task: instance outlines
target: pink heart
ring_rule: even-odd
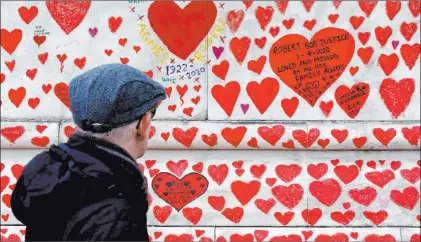
[[[220,46],[222,47],[217,47],[213,46],[212,49],[214,54],[217,59],[219,59],[219,58],[224,50],[224,47]]]
[[[385,210],[387,207],[390,201],[390,198],[386,196],[380,196],[379,198],[379,202],[381,209],[381,210]]]
[[[94,28],[89,28],[89,32],[92,38],[93,37],[94,38],[98,32],[98,30],[95,26]]]
[[[241,104],[241,108],[244,114],[246,114],[246,112],[247,112],[249,108],[249,104]]]
[[[392,46],[396,51],[397,46],[398,48],[399,42],[400,41],[395,40],[393,41],[392,42]]]

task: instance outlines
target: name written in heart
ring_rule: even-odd
[[[154,55],[159,60],[161,64],[167,64],[170,57],[170,54],[164,46],[160,45],[154,40],[150,38],[151,33],[148,28],[147,30],[147,25],[145,24],[139,24],[138,26],[141,28],[139,33],[141,36],[142,41],[151,47]]]
[[[196,173],[191,173],[187,175],[180,179],[170,173],[162,172],[155,176],[152,182],[152,187],[156,194],[162,199],[179,211],[185,206],[204,194],[207,189],[209,184],[207,180],[203,175]]]
[[[270,50],[270,60],[272,69],[277,76],[286,84],[306,100],[313,107],[320,97],[343,73],[352,58],[355,46],[355,42],[351,34],[344,30],[333,28],[327,28],[321,30],[315,34],[311,40],[308,40],[303,36],[296,34],[286,35],[273,44]]]
[[[206,72],[206,68],[205,67],[195,68],[194,65],[190,64],[190,65],[183,63],[185,64],[179,64],[169,65],[165,67],[167,77],[168,76],[175,74],[185,74],[187,78],[188,79],[189,79],[200,76],[201,74]]]
[[[34,32],[34,36],[38,35],[39,36],[43,36],[51,34],[49,33],[51,32],[47,32],[44,28],[43,30],[42,26],[36,26]]]
[[[207,51],[210,45],[211,47],[214,40],[218,40],[219,38],[222,34],[226,26],[225,22],[222,18],[218,18],[215,23],[214,27],[209,33],[202,43],[199,45],[199,49],[194,52],[194,58],[199,61],[203,63],[206,63]]]

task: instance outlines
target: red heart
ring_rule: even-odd
[[[402,133],[404,138],[412,145],[413,145],[417,146],[420,139],[420,126],[413,126],[412,128],[408,128],[406,127],[402,128]]]
[[[242,167],[244,163],[244,161],[242,160],[239,160],[235,161],[232,163],[233,167],[238,169],[242,168]]]
[[[250,60],[248,63],[248,69],[260,75],[266,62],[266,56],[262,56],[255,60]]]
[[[421,47],[419,43],[414,43],[413,45],[405,44],[404,43],[401,47],[400,52],[405,63],[411,71],[419,57],[421,49]]]
[[[34,18],[38,15],[38,9],[36,6],[32,6],[28,9],[26,6],[23,6],[18,9],[18,12],[23,21],[27,24],[31,23]]]
[[[267,39],[266,37],[263,37],[259,38],[255,38],[255,40],[254,40],[256,45],[260,48],[263,49],[266,43]]]
[[[230,49],[238,63],[241,65],[243,62],[246,56],[250,46],[251,41],[250,38],[246,37],[243,37],[240,39],[236,37],[234,37],[230,42]]]
[[[0,33],[1,37],[1,42],[0,40],[1,45],[3,48],[5,50],[11,55],[15,50],[21,41],[23,36],[22,31],[21,29],[15,29],[10,32],[7,30],[2,28]]]
[[[263,213],[268,214],[272,208],[276,205],[276,200],[272,198],[271,198],[267,200],[261,199],[256,199],[255,202],[256,207],[263,212]]]
[[[325,116],[328,117],[333,107],[333,103],[334,104],[332,100],[331,100],[327,102],[321,101],[320,104],[320,108]]]
[[[387,211],[381,210],[377,212],[363,211],[364,216],[374,223],[374,224],[378,226],[379,225],[385,220],[387,219],[388,215]]]
[[[356,159],[355,164],[361,169],[363,164],[363,160],[357,160]]]
[[[268,6],[265,8],[258,6],[256,10],[255,15],[260,25],[260,28],[264,31],[271,20],[273,15],[274,11],[273,7],[269,6]]]
[[[222,211],[224,208],[225,204],[225,200],[223,196],[218,196],[220,197],[214,196],[209,196],[208,198],[208,202],[211,207],[218,211]]]
[[[337,166],[339,164],[340,160],[338,159],[333,159],[335,160],[331,160],[331,164],[335,166]]]
[[[318,208],[313,208],[315,209],[306,209],[301,212],[302,216],[305,222],[309,224],[311,226],[315,225],[322,215],[322,210]]]
[[[166,236],[164,240],[164,242],[179,241],[193,242],[193,240],[194,240],[192,235],[190,234],[182,234],[178,236],[173,234],[169,234],[171,235]]]
[[[249,203],[252,198],[257,195],[257,194],[260,190],[261,184],[259,181],[252,181],[248,183],[247,183],[240,181],[234,181],[231,185],[231,190],[234,195],[240,203],[244,206]]]
[[[285,127],[282,125],[275,125],[270,128],[266,126],[259,127],[257,131],[260,136],[266,141],[273,146],[275,146],[278,141],[280,140],[283,135],[285,131]]]
[[[393,235],[387,234],[382,236],[375,234],[369,234],[371,235],[367,235],[364,239],[365,242],[368,242],[383,241],[393,242],[396,241],[395,237],[391,236]]]
[[[377,190],[369,186],[368,186],[362,189],[354,188],[356,189],[349,190],[348,195],[349,193],[350,198],[351,198],[358,203],[368,207],[374,201],[377,196]]]
[[[272,37],[276,37],[280,31],[280,30],[279,26],[275,26],[277,27],[272,27],[269,29],[270,35],[271,33]]]
[[[417,23],[413,22],[408,24],[409,23],[403,22],[401,25],[400,29],[401,33],[406,40],[409,41],[410,41],[412,37],[415,33],[416,32],[418,27]]]
[[[240,126],[233,129],[228,127],[223,129],[221,132],[221,134],[226,141],[235,147],[238,147],[245,135],[247,131],[247,128],[244,126]]]
[[[354,239],[357,240],[359,235],[359,233],[357,232],[351,232],[350,236]]]
[[[340,185],[335,179],[330,178],[323,181],[314,181],[310,183],[310,187],[309,188],[312,195],[321,203],[329,207],[333,205],[339,197],[340,196],[342,191],[342,187]]]
[[[399,60],[398,56],[394,53],[390,55],[381,54],[378,60],[380,66],[384,72],[386,76],[390,75],[396,68],[398,66]]]
[[[292,234],[293,235],[288,235],[278,236],[272,237],[270,241],[302,241],[300,235]]]
[[[31,139],[31,143],[36,146],[42,147],[46,147],[49,144],[50,140],[48,137],[44,136],[42,137],[35,137]]]
[[[356,30],[361,26],[365,19],[363,16],[354,16],[350,17],[350,22],[354,29]]]
[[[390,142],[396,135],[396,131],[394,128],[390,128],[385,131],[383,129],[379,128],[374,128],[373,130],[373,134],[383,145],[387,147],[387,146]]]
[[[35,35],[33,38],[34,42],[38,45],[38,47],[46,41],[46,36],[41,36]]]
[[[375,30],[375,34],[378,41],[381,45],[383,47],[385,46],[388,40],[392,34],[392,30],[391,27],[388,26],[384,28],[380,27],[377,27]]]
[[[305,241],[306,241],[313,235],[313,231],[302,231],[302,233],[304,237]],[[336,1],[343,1],[341,0],[333,0]]]
[[[360,148],[365,145],[365,144],[367,141],[367,137],[363,136],[364,137],[358,137],[353,139],[353,141],[354,145],[358,148]]]
[[[74,128],[70,126],[66,126],[64,129],[64,132],[67,138],[68,138],[75,132],[75,128]]]
[[[286,142],[282,142],[282,145],[284,148],[295,149],[295,147],[294,143],[292,139],[290,139]]]
[[[12,72],[13,72],[16,62],[17,61],[13,60],[11,61],[5,61],[6,66],[7,66],[11,73]]]
[[[203,214],[203,213],[202,209],[196,207],[194,208],[184,208],[182,211],[183,214],[186,219],[192,223],[192,224],[197,225],[197,224],[200,220]]]
[[[6,194],[2,196],[2,200],[5,205],[9,208],[11,208],[11,203],[10,205],[11,200],[11,196],[10,194]]]
[[[258,146],[257,139],[254,137],[252,137],[247,143],[248,146],[254,148],[261,148]]]
[[[212,72],[218,77],[224,81],[227,74],[229,67],[229,62],[227,60],[223,60],[220,64],[214,65],[212,68]]]
[[[314,18],[313,20],[309,21],[311,20],[306,20],[303,25],[304,27],[311,31],[315,25],[316,24],[316,20]]]
[[[45,53],[39,54],[38,57],[39,61],[44,65],[48,57],[48,53],[47,52]]]
[[[408,2],[408,6],[413,16],[416,17],[420,14],[421,5],[420,1],[416,0],[409,0]]]
[[[228,116],[229,117],[230,117],[233,111],[235,105],[239,96],[241,88],[239,83],[235,81],[231,81],[225,85],[225,87],[221,85],[217,85],[213,86],[211,91],[212,95]]]
[[[91,5],[91,1],[47,1],[46,4],[48,10],[53,18],[64,32],[68,34],[78,27],[85,17]]]
[[[291,29],[291,28],[295,22],[295,19],[293,18],[287,20],[283,20],[282,24],[283,22],[283,24],[287,29]]]
[[[10,182],[10,178],[7,176],[1,176],[0,181],[1,181],[0,186],[0,193],[2,193],[9,183]]]
[[[35,77],[37,73],[37,68],[33,68],[35,69],[29,69],[26,71],[26,75],[29,79],[34,80]]]
[[[1,135],[11,143],[14,144],[18,138],[19,139],[25,132],[25,128],[22,126],[15,126],[13,127],[6,127],[1,129]]]
[[[173,134],[174,139],[178,141],[180,143],[189,148],[191,147],[192,143],[194,140],[198,131],[198,128],[196,127],[192,127],[184,131],[183,129],[177,128],[173,128],[172,134]]]
[[[62,66],[64,62],[67,58],[67,55],[65,54],[61,54],[63,55],[57,54],[59,55],[56,55],[57,58],[60,62]]]
[[[108,25],[111,32],[114,33],[118,30],[123,20],[122,17],[116,17],[113,16],[109,17],[108,21]]]
[[[75,58],[74,63],[78,68],[82,70],[84,67],[86,63],[86,57],[81,57],[83,58]]]
[[[235,169],[235,173],[240,177],[244,174],[245,170],[243,169]]]
[[[336,23],[336,22],[339,17],[339,15],[337,14],[330,14],[328,17],[329,21],[333,24]]]
[[[392,113],[393,118],[398,118],[399,115],[405,111],[408,106],[412,96],[415,90],[415,84],[414,79],[407,78],[403,79],[398,82],[391,78],[383,80],[379,90],[380,95],[389,111]]]
[[[400,206],[409,210],[413,210],[417,204],[420,196],[418,190],[414,187],[408,187],[402,190],[402,192],[398,190],[392,190],[390,196],[392,201],[399,206]]]
[[[195,230],[196,237],[198,237],[198,238],[202,236],[205,232],[205,230]]]
[[[204,143],[205,143],[211,147],[215,146],[216,144],[217,146],[217,138],[218,138],[216,134],[212,133],[213,134],[207,135],[205,134],[201,136]]]
[[[362,44],[365,45],[368,41],[370,37],[370,32],[361,32],[357,34],[359,35],[358,36]]]
[[[413,184],[414,184],[420,180],[420,172],[421,172],[420,168],[416,167],[411,168],[413,169],[402,169],[400,172],[401,176],[408,181]]]
[[[133,46],[134,51],[137,53],[141,50],[141,47],[139,46]]]
[[[361,9],[366,15],[367,17],[371,17],[370,16],[372,12],[376,6],[378,2],[376,1],[359,0],[358,2]]]
[[[4,163],[0,163],[0,172],[2,172],[5,167],[5,164]]]
[[[162,199],[179,211],[185,206],[204,194],[208,187],[208,182],[205,177],[200,174],[196,173],[191,173],[187,175],[180,179],[169,173],[163,172],[155,176],[152,181],[152,187],[156,194]],[[186,182],[190,186],[185,186]]]
[[[280,165],[276,166],[275,171],[277,175],[280,179],[286,183],[288,183],[292,181],[300,174],[302,170],[301,166],[294,164],[290,164],[292,165]]]
[[[298,184],[292,184],[287,187],[288,186],[279,185],[271,189],[273,196],[282,204],[286,207],[290,209],[292,209],[298,205],[302,199],[304,194],[304,190],[302,186]]]
[[[63,82],[60,82],[56,84],[54,88],[54,92],[57,97],[64,105],[68,107],[71,112],[71,108],[69,96],[69,89],[67,84]]]
[[[355,212],[351,210],[350,210],[343,213],[339,211],[332,212],[331,215],[332,220],[336,222],[346,226],[347,225],[355,218]]]
[[[8,93],[9,98],[11,101],[16,107],[17,108],[19,107],[26,95],[26,89],[23,87],[19,87],[19,88],[15,90],[16,89],[10,89]]]
[[[325,175],[328,170],[328,168],[327,164],[323,163],[316,164],[318,165],[311,164],[307,166],[307,171],[309,174],[309,175],[318,180],[319,179]]]
[[[126,57],[122,58],[124,57],[120,57],[120,60],[122,64],[127,64],[129,62],[129,58]]]
[[[276,178],[266,178],[266,180],[265,180],[267,185],[271,187],[276,183]]]
[[[260,179],[262,175],[263,175],[266,170],[266,166],[263,164],[261,165],[253,165],[250,167],[250,171],[253,176],[254,177],[258,179]]]
[[[233,34],[237,31],[241,24],[244,18],[244,11],[242,10],[234,11],[236,10],[232,10],[228,12],[227,17],[227,23],[229,28]]]
[[[224,181],[228,174],[228,166],[225,164],[221,164],[217,166],[215,165],[210,165],[208,168],[208,172],[211,178],[219,185],[221,185]]]
[[[285,226],[289,224],[289,223],[292,219],[294,216],[294,212],[286,212],[283,214],[280,212],[276,212],[274,215],[277,221],[281,223],[281,224]],[[292,241],[294,241],[293,239]]]
[[[307,101],[311,106],[315,105],[317,101],[322,95],[343,73],[352,58],[355,46],[355,42],[351,34],[345,30],[333,28],[326,28],[317,32],[310,41],[304,36],[295,34],[285,35],[273,44],[270,50],[269,58],[272,70],[284,83]],[[329,69],[328,74],[325,70],[324,73],[317,72],[317,67],[319,62],[314,60],[322,58],[322,54],[317,54],[318,46],[322,45],[322,40],[327,40],[337,36],[341,36],[342,41],[334,42],[329,44],[330,54],[339,57],[332,60],[326,60],[324,63],[324,69]],[[300,63],[312,61],[311,65],[303,65]],[[304,69],[308,68],[314,69],[314,71],[309,72]],[[307,56],[309,52],[314,51],[310,58]],[[303,74],[293,75],[298,71]],[[329,75],[334,75],[334,78],[329,79]],[[306,57],[296,58],[301,55]],[[290,43],[300,43],[292,45]]]
[[[293,116],[295,112],[298,107],[299,103],[299,99],[297,97],[293,97],[289,99],[287,98],[282,99],[281,104],[282,107],[284,111],[287,116],[291,117]]]
[[[364,64],[367,65],[369,62],[374,52],[374,49],[371,47],[368,47],[364,48],[359,48],[357,52],[358,55]]]
[[[188,161],[186,160],[181,160],[176,163],[173,161],[168,161],[166,165],[168,169],[179,177],[181,177],[181,176],[184,172],[188,166]]]
[[[410,242],[420,242],[421,240],[421,235],[417,234],[413,234],[410,239]]]
[[[310,12],[311,9],[315,1],[316,0],[302,0],[303,5],[307,11],[308,12]]]
[[[127,38],[120,38],[118,42],[120,46],[121,45],[123,48],[127,42]]]
[[[172,53],[184,60],[197,48],[201,41],[205,38],[215,21],[217,13],[217,10],[214,2],[209,2],[193,1],[188,4],[182,9],[174,2],[163,1],[158,1],[150,4],[148,11],[148,16],[151,26],[155,32]],[[179,44],[183,42],[183,46]]]
[[[345,141],[348,135],[348,130],[346,129],[342,130],[334,129],[332,130],[331,131],[331,135],[336,139],[338,143],[341,143]]]
[[[41,133],[48,127],[45,125],[36,125],[36,130],[40,133]]]
[[[254,241],[254,239],[253,235],[249,233],[244,235],[242,235],[235,233],[237,234],[232,234],[230,237],[230,241],[239,241],[250,242]]]
[[[334,169],[335,174],[337,175],[344,184],[348,184],[355,180],[358,176],[359,174],[359,170],[357,166],[356,165],[344,166],[346,165],[342,165],[340,166],[336,166]]]
[[[359,68],[358,66],[354,66],[356,67],[351,67],[350,70],[350,74],[353,76],[358,72]]]
[[[377,171],[371,172],[366,173],[365,176],[369,181],[378,186],[381,188],[382,188],[395,178],[393,171],[387,169],[381,172]]]
[[[362,82],[354,84],[350,89],[344,85],[338,87],[335,92],[335,98],[340,107],[342,108],[349,117],[354,119],[359,113],[361,109],[364,105],[368,97],[370,92],[370,88],[369,84]]]
[[[316,237],[315,242],[319,242],[334,241],[349,241],[349,240],[347,235],[343,233],[335,233],[335,234],[331,236],[329,235],[321,234]]]
[[[318,145],[322,147],[322,149],[326,148],[326,147],[330,142],[330,140],[328,139],[320,139],[317,141]]]
[[[393,20],[396,15],[398,14],[401,9],[401,2],[399,1],[386,1],[386,13],[390,20]]]
[[[40,99],[38,98],[29,98],[28,100],[28,104],[32,109],[36,109],[36,108],[39,104],[40,103]]]
[[[235,223],[238,224],[241,220],[243,216],[244,212],[243,208],[239,207],[236,207],[232,209],[230,208],[226,208],[222,213],[226,218]]]
[[[308,148],[312,146],[312,144],[316,141],[320,134],[320,133],[319,129],[315,128],[311,128],[308,133],[306,131],[299,129],[301,130],[294,130],[292,134],[294,139],[296,139],[304,148]]]
[[[288,2],[288,0],[283,0],[285,1],[275,1],[275,3],[279,11],[283,14],[285,14],[286,9],[288,5],[289,0]]]
[[[257,242],[263,242],[266,237],[268,236],[269,232],[270,231],[264,230],[256,230],[254,231],[254,235],[255,237]]]

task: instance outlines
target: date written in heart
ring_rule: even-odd
[[[307,40],[304,36],[296,34],[286,35],[274,43],[270,50],[270,61],[272,69],[277,76],[288,86],[307,101],[312,107],[326,90],[342,75],[353,56],[355,47],[355,42],[353,36],[345,30],[334,28],[325,28],[316,33],[311,40]]]
[[[179,211],[185,206],[193,201],[205,193],[207,189],[209,184],[207,180],[203,175],[196,173],[191,173],[187,175],[180,179],[170,173],[163,172],[156,175],[152,181],[152,187],[154,191],[159,197]]]

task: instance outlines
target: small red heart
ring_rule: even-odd
[[[137,53],[141,50],[141,47],[139,46],[133,46],[134,51]]]
[[[113,50],[109,49],[105,49],[104,51],[106,55],[111,56],[113,52]]]
[[[306,20],[303,25],[304,27],[311,31],[314,27],[316,23],[316,20],[314,19],[312,20]]]
[[[376,162],[372,160],[367,162],[367,166],[373,169],[376,169]]]
[[[351,234],[350,234],[353,239],[357,240],[359,235],[358,232],[351,232]]]
[[[329,20],[332,24],[336,23],[337,20],[339,16],[338,14],[330,14],[328,18]]]
[[[356,159],[355,164],[361,169],[363,164],[363,160],[357,160]]]
[[[335,166],[339,164],[340,160],[338,159],[334,159],[336,160],[331,160],[331,164]]]
[[[393,170],[395,171],[401,167],[401,161],[392,161],[390,165]]]
[[[243,169],[236,169],[235,172],[240,178],[243,174],[245,170]]]
[[[203,169],[203,165],[204,166],[202,162],[198,162],[198,163],[192,166],[192,169],[197,172],[200,173],[202,173]]]
[[[277,179],[275,178],[266,178],[266,184],[271,187],[276,183]]]
[[[244,163],[244,161],[242,160],[237,160],[239,161],[234,161],[232,164],[234,168],[241,169]]]
[[[352,205],[348,202],[344,203],[343,204],[344,209],[349,209],[351,206]]]
[[[145,163],[147,168],[149,169],[155,165],[156,161],[157,160],[146,160]]]
[[[127,42],[127,38],[120,38],[118,42],[122,47],[125,47],[125,45]]]
[[[284,20],[283,19],[283,24],[287,29],[291,29],[291,28],[293,25],[295,21],[295,19],[293,18],[292,19]]]
[[[276,37],[280,31],[280,30],[279,26],[275,26],[277,27],[271,27],[269,30],[270,34],[274,37]]]
[[[358,66],[354,66],[356,67],[351,67],[350,70],[349,69],[351,75],[353,76],[358,72],[359,68]]]
[[[37,125],[36,128],[39,133],[41,133],[48,127],[45,125]]]
[[[290,139],[286,142],[282,142],[282,146],[285,148],[295,149],[295,147],[294,143],[292,139]]]

